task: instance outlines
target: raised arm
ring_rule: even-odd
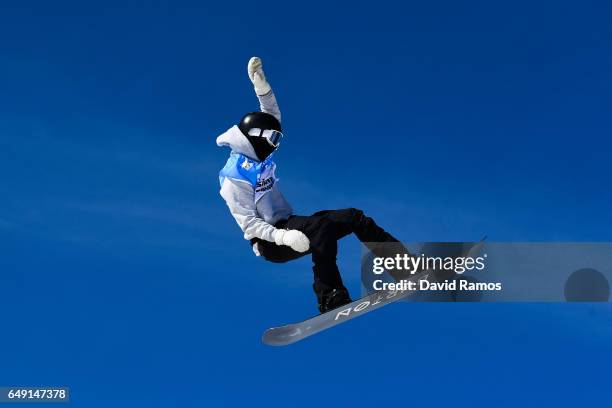
[[[260,110],[263,112],[268,113],[276,117],[281,122],[281,114],[274,94],[270,85],[266,79],[261,59],[258,57],[253,57],[249,60],[248,67],[248,74],[254,86],[256,94],[260,103]]]

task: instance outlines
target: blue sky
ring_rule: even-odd
[[[76,406],[308,406],[335,402],[341,406],[371,406],[385,403],[436,406],[592,405],[606,403],[611,355],[610,305],[528,304],[403,304],[391,306],[287,348],[267,348],[259,342],[265,328],[302,319],[314,313],[309,260],[274,266],[254,257],[218,194],[217,174],[228,152],[215,146],[214,138],[258,105],[245,72],[249,56],[260,55],[279,100],[286,137],[276,157],[283,190],[299,214],[326,208],[360,207],[403,241],[477,240],[486,233],[493,241],[610,241],[612,195],[609,187],[612,92],[611,7],[607,2],[369,2],[296,4],[285,2],[3,2],[0,13],[0,308],[3,312],[1,385],[70,385]],[[341,242],[340,264],[350,290],[358,293],[359,246],[353,237]]]

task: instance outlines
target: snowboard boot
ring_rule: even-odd
[[[313,289],[317,297],[319,311],[322,314],[352,302],[347,289],[343,286],[339,288],[333,288],[317,281],[313,285]]]

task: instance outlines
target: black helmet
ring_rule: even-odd
[[[283,135],[280,123],[273,115],[263,112],[253,112],[245,114],[239,123],[238,127],[252,145],[259,160],[263,161],[272,153],[276,150]]]

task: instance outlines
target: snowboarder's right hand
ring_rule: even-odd
[[[290,247],[294,250],[302,253],[308,251],[310,246],[310,242],[308,238],[305,234],[298,230],[291,230],[277,229],[274,236],[276,245],[285,245]]]
[[[266,79],[263,69],[263,65],[261,59],[258,57],[252,57],[249,61],[247,69],[249,77],[253,84],[257,95],[264,95],[268,93],[271,89],[270,85]]]

